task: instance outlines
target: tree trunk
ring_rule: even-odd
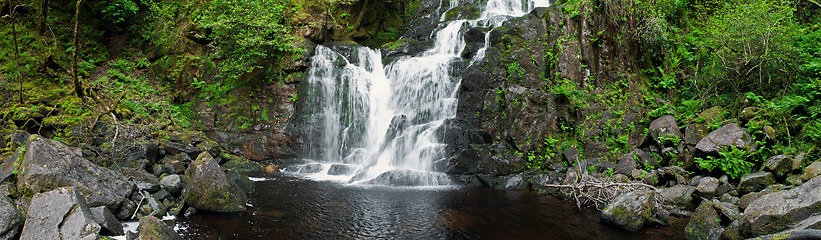
[[[78,42],[78,38],[79,32],[78,33],[79,20],[80,6],[83,0],[77,0],[76,5],[74,32],[73,47],[74,45],[73,56],[73,68],[72,66],[74,88],[76,93],[77,97],[82,99],[84,96],[82,86],[78,78],[77,67],[77,53],[79,50]]]
[[[36,5],[35,6],[37,9],[37,17],[36,32],[39,36],[46,32],[45,31],[47,24],[48,11],[48,7],[49,1],[47,0],[36,0]]]
[[[23,102],[23,84],[21,74],[19,58],[19,49],[17,41],[17,36],[16,32],[15,19],[14,11],[16,10],[16,7],[12,7],[12,0],[9,0],[8,3],[10,10],[12,35],[14,48],[15,48],[15,59],[17,67],[17,79],[20,85],[19,94],[19,100],[22,105]],[[10,85],[11,87],[11,82]]]

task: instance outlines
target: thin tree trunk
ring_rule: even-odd
[[[45,31],[47,25],[48,7],[49,0],[38,0],[36,1],[37,5],[37,19],[36,32],[39,36],[46,32]]]
[[[75,92],[77,96],[82,99],[84,96],[82,86],[78,78],[77,67],[77,62],[78,42],[78,37],[79,31],[78,33],[79,19],[80,7],[82,0],[77,0],[76,5],[75,21],[74,32],[73,47],[74,45],[73,56],[73,65],[72,69],[73,73],[73,80]]]
[[[14,48],[15,48],[15,59],[17,67],[17,75],[18,81],[20,85],[19,94],[19,100],[22,105],[23,102],[23,84],[21,74],[19,56],[19,48],[17,42],[17,37],[15,23],[15,18],[14,14],[17,7],[12,7],[12,0],[7,1],[9,4],[11,20],[12,35]],[[11,82],[10,85],[11,87]]]

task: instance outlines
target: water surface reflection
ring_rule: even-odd
[[[276,180],[255,182],[255,192],[249,196],[249,202],[252,206],[246,213],[232,214],[200,213],[189,219],[180,219],[178,224],[186,229],[181,231],[186,239],[428,239],[683,239],[683,229],[687,220],[674,218],[671,225],[663,228],[646,228],[636,233],[632,233],[613,227],[601,224],[596,210],[584,209],[580,212],[572,203],[526,191],[503,191],[474,187],[423,189],[346,185],[333,182],[319,182],[284,176],[275,176]]]

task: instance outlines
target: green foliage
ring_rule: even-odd
[[[705,21],[699,28],[704,32],[704,47],[709,53],[704,53],[710,56],[705,66],[713,69],[703,77],[707,79],[714,79],[720,81],[713,85],[719,92],[733,90],[737,92],[742,91],[756,91],[769,93],[787,86],[796,78],[794,73],[799,54],[796,48],[792,44],[800,32],[793,18],[793,10],[791,2],[779,0],[742,0],[738,3],[718,11],[715,15]],[[724,86],[731,87],[726,90]]]
[[[105,20],[109,22],[114,24],[118,24],[126,22],[134,16],[138,14],[139,8],[135,2],[131,0],[102,0],[104,1],[93,2],[93,9],[100,12]]]
[[[717,168],[721,170],[733,179],[736,179],[751,172],[754,165],[754,163],[746,160],[752,155],[745,150],[732,146],[728,148],[724,148],[719,152],[720,158],[716,158],[712,156],[708,156],[707,158],[695,158],[695,162],[708,171],[713,171],[713,169]]]
[[[201,15],[194,20],[203,27],[213,29],[213,38],[219,48],[216,57],[221,59],[220,66],[223,76],[229,80],[235,80],[255,70],[263,67],[263,63],[270,62],[277,62],[290,54],[299,53],[305,51],[293,45],[296,39],[291,33],[291,26],[285,23],[290,20],[289,16],[295,14],[298,9],[295,4],[289,1],[243,1],[218,0],[209,2],[208,7],[202,10]]]

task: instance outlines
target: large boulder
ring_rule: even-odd
[[[4,196],[0,196],[0,240],[5,240],[12,239],[19,233],[24,221],[24,216],[17,210],[16,206],[8,197]]]
[[[689,209],[695,207],[693,199],[693,195],[696,190],[696,187],[681,184],[668,188],[664,188],[659,190],[659,192],[662,196],[665,201],[671,201],[675,206],[679,207],[683,207]]]
[[[101,227],[95,220],[84,199],[74,187],[63,187],[44,193],[39,193],[34,195],[30,204],[28,214],[21,236],[20,240],[63,239],[73,239],[94,240],[99,238]]]
[[[184,185],[183,181],[180,175],[174,174],[170,174],[172,175],[165,176],[161,179],[160,180],[160,185],[161,185],[163,189],[167,189],[171,194],[175,194],[179,192],[183,189]]]
[[[746,128],[739,128],[737,124],[733,123],[724,126],[708,134],[696,144],[696,149],[707,153],[718,152],[721,148],[729,146],[734,146],[741,149],[745,149],[752,146],[752,137],[747,132]]]
[[[786,229],[806,219],[821,208],[821,177],[816,177],[796,188],[789,190],[778,191],[760,196],[751,202],[744,211],[741,218],[742,224],[742,232],[749,237],[775,233]]]
[[[792,170],[792,164],[793,164],[792,160],[789,156],[783,155],[778,155],[767,158],[762,167],[762,170],[766,169],[772,172],[778,173],[782,175],[788,173]]]
[[[102,233],[110,235],[123,235],[124,233],[123,227],[122,225],[109,209],[103,206],[95,207],[89,209],[96,222],[100,225],[102,229]]]
[[[627,230],[632,231],[636,231],[642,228],[647,221],[653,216],[656,210],[654,203],[655,197],[655,192],[651,190],[637,190],[632,192],[621,194],[609,204],[602,213],[602,220],[607,223],[622,227]]]
[[[141,219],[140,218],[138,230],[139,234],[138,240],[182,240],[183,238],[170,227],[155,217],[151,216],[148,216]]]
[[[651,136],[660,144],[663,140],[660,138],[671,137],[675,137],[679,139],[683,137],[679,129],[679,127],[674,117],[670,115],[666,115],[656,119],[650,123],[649,130]]]
[[[685,130],[684,139],[684,143],[691,145],[695,145],[702,139],[710,132],[710,128],[706,124],[702,123],[694,123],[686,126]]]
[[[775,183],[774,177],[772,173],[762,171],[748,174],[743,176],[742,177],[738,186],[738,191],[741,193],[746,193],[759,191]]]
[[[685,228],[685,238],[689,240],[716,240],[720,239],[721,234],[724,230],[719,222],[720,216],[718,211],[716,211],[715,204],[711,202],[705,201],[696,209]]]
[[[801,178],[802,178],[802,181],[807,181],[821,175],[821,161],[817,162],[815,162],[811,164],[805,168]]]
[[[49,191],[60,187],[73,186],[85,199],[89,206],[106,206],[112,209],[117,209],[122,201],[132,192],[134,185],[122,174],[113,170],[98,166],[73,151],[63,144],[59,142],[33,135],[29,140],[24,159],[21,164],[20,173],[18,177],[18,188],[27,190],[36,193]]]
[[[187,185],[183,191],[184,201],[199,210],[222,212],[236,212],[245,211],[246,197],[246,193],[233,181],[228,178],[211,155],[206,152],[202,152],[186,171],[185,174]]]
[[[730,224],[740,218],[740,213],[737,206],[733,204],[719,201],[715,199],[711,201],[706,200],[701,203],[692,216],[685,229],[685,238],[694,240],[699,239],[722,239],[723,235],[725,239],[736,239],[738,224]]]

